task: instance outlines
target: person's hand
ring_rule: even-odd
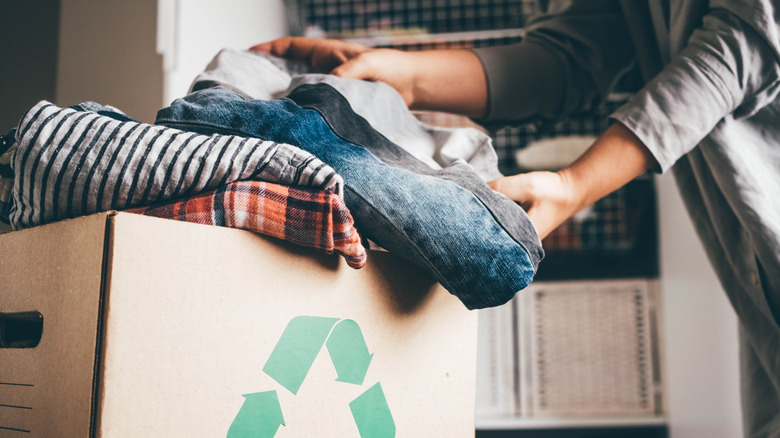
[[[420,54],[391,49],[373,49],[363,52],[332,70],[332,74],[340,77],[385,82],[397,90],[408,107],[414,107],[418,101],[417,96],[416,69],[417,65],[415,59],[419,59]]]
[[[535,227],[540,239],[543,239],[563,222],[578,211],[583,208],[581,196],[565,172],[554,172],[539,171],[499,178],[488,183],[490,187],[517,202],[524,208]]]
[[[414,84],[413,77],[414,67],[413,54],[397,50],[387,49],[374,49],[360,45],[343,41],[296,37],[284,37],[272,41],[256,45],[249,49],[285,58],[303,60],[316,70],[347,78],[386,82],[399,92],[408,106],[414,102]]]
[[[487,86],[481,63],[475,54],[466,50],[436,50],[409,52],[391,49],[375,49],[344,41],[294,37],[285,37],[253,46],[251,50],[267,53],[276,56],[305,61],[318,71],[327,72],[346,78],[385,82],[397,90],[408,107],[415,109],[443,111],[482,118],[486,110]]]
[[[250,50],[261,52],[284,58],[301,60],[306,62],[317,71],[328,72],[371,48],[360,45],[337,40],[330,40],[300,37],[284,37],[275,40],[255,45]]]
[[[654,157],[635,134],[620,123],[614,123],[603,133],[585,153],[569,166],[556,172],[533,172],[500,178],[488,183],[492,188],[519,203],[524,207],[542,239],[569,217],[627,183],[647,170],[657,165]]]

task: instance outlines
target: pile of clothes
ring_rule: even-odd
[[[489,136],[474,128],[448,129],[425,125],[409,112],[400,96],[388,85],[302,72],[302,65],[256,53],[224,50],[194,82],[191,93],[159,111],[154,124],[137,123],[116,108],[88,102],[65,109],[43,101],[28,111],[15,129],[0,140],[0,218],[18,229],[112,209],[209,224],[244,228],[342,255],[354,269],[366,264],[365,242],[372,242],[424,268],[470,309],[502,305],[531,282],[543,253],[537,233],[522,208],[489,188],[485,181],[501,176]]]

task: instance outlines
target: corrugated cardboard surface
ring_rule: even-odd
[[[474,434],[474,394],[476,351],[476,315],[423,273],[390,255],[372,253],[365,269],[351,270],[339,257],[325,255],[246,232],[174,222],[121,213],[113,218],[114,224],[110,294],[108,298],[100,430],[104,436],[225,436],[244,400],[241,394],[277,390],[286,423],[275,436],[359,436],[347,404],[376,382],[381,384],[400,437],[469,436]],[[369,350],[373,355],[363,386],[335,381],[336,373],[325,348],[321,350],[297,395],[292,395],[261,370],[289,320],[300,315],[353,319],[360,327]]]
[[[103,214],[0,236],[0,250],[19,256],[2,258],[0,312],[38,310],[45,316],[43,341],[36,349],[23,350],[0,349],[0,382],[30,384],[35,386],[0,385],[0,404],[25,406],[33,409],[0,408],[0,426],[33,431],[32,435],[0,428],[0,436],[89,436],[93,367],[99,365],[95,418],[97,436],[225,436],[244,402],[244,394],[276,390],[286,424],[278,429],[276,437],[360,436],[348,404],[377,382],[381,385],[399,437],[474,436],[474,395],[476,352],[476,316],[423,272],[388,254],[371,253],[366,268],[353,271],[339,258],[247,232],[117,213]],[[353,320],[360,328],[372,358],[363,385],[335,381],[337,373],[326,348],[321,349],[296,396],[263,372],[263,367],[289,321],[298,316],[314,316]],[[101,279],[104,285],[102,330],[98,320]],[[104,237],[107,269],[102,276]],[[102,344],[95,343],[99,329]],[[96,363],[95,349],[102,351]]]
[[[0,235],[0,313],[39,311],[44,317],[43,331],[39,345],[31,349],[0,349],[0,437],[34,436],[51,437],[89,437],[97,333],[105,230],[107,213],[76,220],[62,222],[7,234]]]

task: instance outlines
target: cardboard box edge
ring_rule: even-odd
[[[111,284],[111,279],[113,248],[113,239],[115,227],[115,219],[119,212],[113,210],[102,213],[106,216],[105,223],[100,286],[98,316],[96,334],[95,353],[93,365],[92,397],[91,404],[89,434],[90,438],[98,436],[101,405],[103,398],[103,370],[102,363],[105,352],[104,342],[106,335],[105,330],[107,315],[106,305]]]

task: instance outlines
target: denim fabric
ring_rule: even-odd
[[[92,101],[88,101],[69,107],[70,108],[79,111],[90,111],[106,117],[110,117],[116,120],[124,122],[132,122],[139,123],[117,108],[109,105],[103,105]]]
[[[409,111],[399,93],[386,83],[341,78],[330,75],[310,73],[308,66],[300,62],[290,61],[251,51],[238,51],[225,49],[218,53],[205,70],[196,79],[191,90],[195,91],[219,84],[230,84],[255,99],[268,100],[284,97],[300,84],[328,83],[347,99],[355,113],[366,119],[374,129],[427,165],[435,169],[445,168],[454,164],[468,162],[483,180],[488,181],[502,176],[498,169],[498,160],[490,137],[475,128],[445,128],[432,126],[421,122]]]
[[[486,182],[503,176],[498,169],[498,159],[490,137],[482,131],[471,127],[453,128],[436,127],[422,122],[409,110],[399,93],[389,85],[382,82],[373,82],[342,78],[331,75],[319,74],[307,74],[293,77],[287,94],[304,84],[327,84],[332,87],[348,101],[353,111],[362,117],[378,132],[395,144],[400,146],[422,162],[435,169],[445,168],[460,164],[468,164]]]
[[[288,99],[269,101],[248,101],[225,89],[213,88],[199,91],[173,102],[171,106],[160,110],[157,117],[157,124],[203,133],[238,134],[270,139],[295,145],[314,154],[343,176],[345,184],[345,201],[361,234],[393,252],[429,269],[439,282],[471,309],[503,304],[531,282],[534,274],[534,266],[527,251],[506,232],[479,199],[468,191],[449,181],[388,166],[363,147],[345,141],[336,135],[317,111],[304,109]]]
[[[480,200],[504,229],[527,250],[535,269],[544,255],[540,240],[532,223],[522,208],[507,197],[492,190],[474,171],[471,166],[462,161],[439,170],[430,168],[374,130],[368,122],[354,112],[345,98],[327,83],[301,84],[290,93],[287,97],[302,107],[318,111],[336,134],[348,142],[363,146],[383,162],[394,167],[406,169],[422,175],[429,175],[450,181],[471,192]]]

